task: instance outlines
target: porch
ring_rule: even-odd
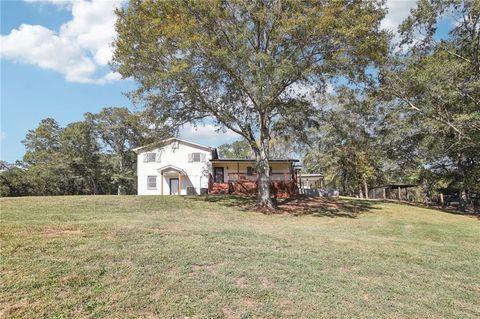
[[[255,162],[252,160],[245,160],[223,159],[221,160],[212,160],[212,167],[213,175],[210,175],[209,184],[209,193],[214,194],[229,194],[252,195],[256,195],[257,191],[257,174],[255,170]],[[298,160],[270,160],[270,191],[273,196],[282,198],[292,196],[297,193],[296,172],[294,168],[294,163]]]

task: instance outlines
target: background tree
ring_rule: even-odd
[[[365,98],[365,91],[343,87],[338,90],[336,95],[332,95],[327,103],[329,108],[323,109],[319,127],[310,131],[310,146],[306,151],[303,164],[306,172],[315,173],[322,172],[325,176],[325,180],[329,187],[337,188],[345,195],[355,195],[368,198],[369,185],[373,186],[382,180],[382,149],[377,146],[375,132],[376,114],[369,100]]]
[[[26,177],[26,172],[23,168],[15,166],[9,166],[0,172],[0,197],[13,196],[26,196],[32,194],[32,185],[28,184],[28,180]]]
[[[101,147],[96,138],[94,128],[92,124],[85,121],[72,123],[63,129],[60,135],[60,150],[66,163],[72,174],[72,182],[75,184],[80,184],[81,193],[89,193],[95,195],[99,194],[99,184],[102,177]],[[87,191],[84,190],[86,185]]]
[[[412,142],[408,147],[413,151],[420,170],[428,170],[429,174],[423,173],[419,175],[442,179],[449,189],[457,189],[460,195],[462,207],[464,209],[470,192],[478,189],[480,182],[480,90],[480,65],[479,61],[480,41],[480,1],[435,1],[431,2],[422,0],[401,27],[402,44],[408,44],[407,50],[397,50],[381,73],[382,89],[387,102],[385,112],[391,114],[389,124],[392,130],[402,130],[406,122],[410,133],[411,140],[404,140]],[[446,18],[457,20],[448,37],[438,40],[437,32],[438,22]]]
[[[172,136],[169,131],[163,129],[163,124],[156,122],[151,115],[134,113],[125,108],[107,108],[96,114],[86,113],[84,121],[74,122],[63,128],[53,119],[49,118],[42,120],[36,129],[28,131],[24,143],[27,150],[23,160],[15,165],[7,165],[0,162],[0,190],[1,196],[89,194],[135,193],[135,155],[131,149],[137,146],[143,145]]]
[[[28,168],[25,175],[26,183],[32,186],[32,195],[58,195],[68,193],[68,188],[69,172],[62,155],[60,151],[60,138],[61,128],[57,122],[52,118],[48,118],[41,121],[38,127],[34,130],[28,130],[25,139],[21,142],[25,145],[26,151],[23,161]]]
[[[254,158],[251,148],[249,144],[246,140],[242,139],[243,140],[233,141],[235,142],[223,144],[218,147],[219,156],[222,158],[234,158],[249,159]]]
[[[111,177],[113,182],[117,187],[117,192],[119,195],[132,191],[135,181],[136,156],[132,150],[133,148],[151,143],[171,136],[170,131],[162,129],[154,122],[149,120],[152,118],[145,114],[132,113],[127,108],[115,107],[103,108],[98,114],[87,113],[85,116],[87,120],[97,133],[100,139],[106,147],[106,151],[111,154],[112,167],[113,171]]]
[[[140,87],[131,94],[132,100],[140,102],[170,123],[172,127],[206,118],[214,118],[219,126],[228,128],[243,137],[249,144],[255,156],[258,179],[257,207],[273,209],[269,191],[269,140],[277,122],[297,124],[297,131],[308,127],[309,116],[313,115],[310,104],[295,94],[295,87],[310,84],[321,92],[329,78],[342,75],[356,81],[365,79],[365,69],[374,61],[381,60],[386,49],[385,36],[378,28],[385,12],[378,1],[184,1],[133,1],[125,8],[118,10],[116,49],[113,60],[114,69],[125,77],[133,77]]]

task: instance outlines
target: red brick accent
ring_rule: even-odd
[[[230,184],[228,183],[218,183],[214,182],[210,191],[211,194],[229,194],[230,186]]]

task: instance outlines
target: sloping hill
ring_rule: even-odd
[[[57,318],[108,317],[189,318],[218,317],[297,317],[332,318],[338,317],[441,318],[480,318],[480,223],[477,219],[409,206],[371,202],[342,202],[333,210],[319,211],[312,215],[295,217],[291,214],[267,215],[239,209],[243,199],[236,198],[172,197],[98,196],[80,197],[38,197],[1,199],[1,262],[0,317],[53,317]]]

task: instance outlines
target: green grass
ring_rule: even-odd
[[[41,197],[1,199],[1,255],[0,317],[40,318],[139,318],[185,318],[277,318],[281,317],[328,318],[480,318],[480,223],[478,219],[392,203],[366,202],[355,216],[338,214],[319,214],[303,216],[281,215],[265,215],[238,209],[237,205],[245,200],[234,198],[215,198],[155,197],[80,196],[76,197]]]

